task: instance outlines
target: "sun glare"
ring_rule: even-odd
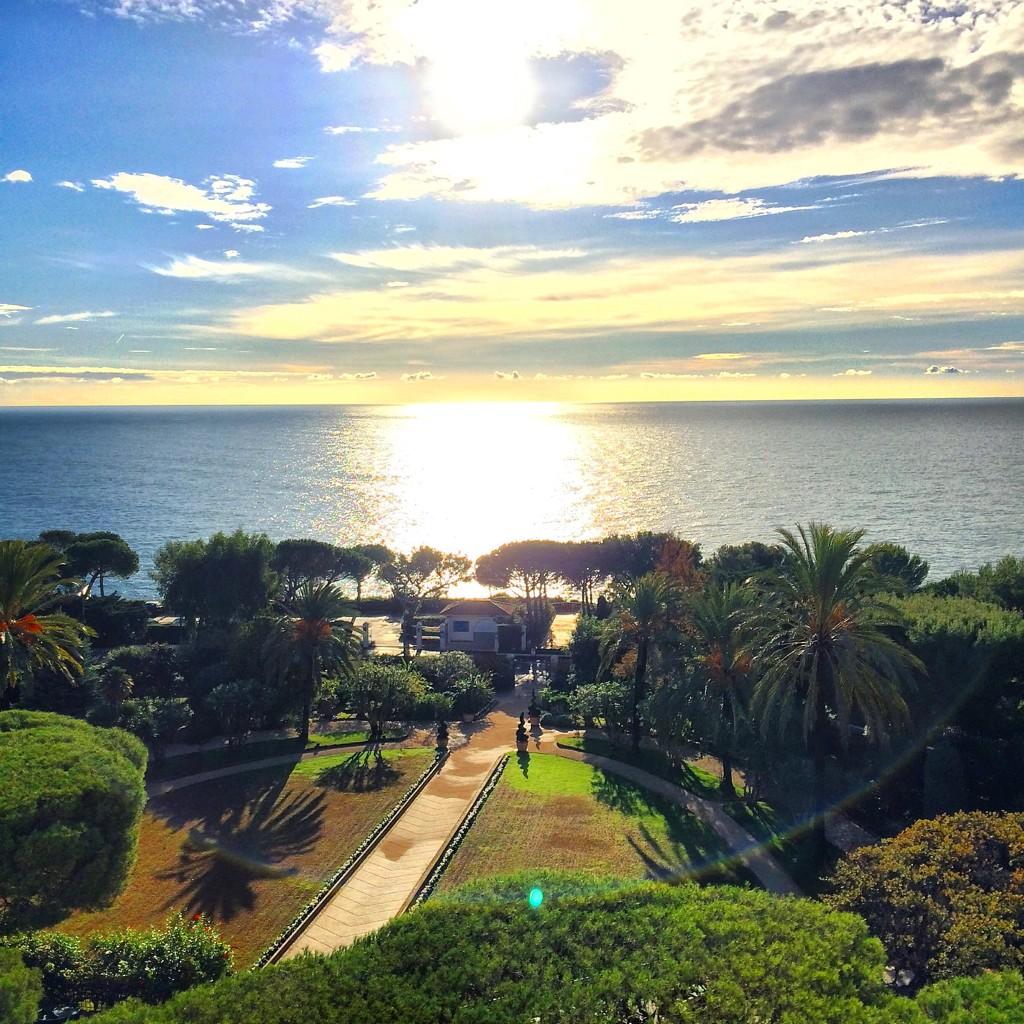
[[[488,39],[471,42],[469,46],[452,47],[450,51],[433,60],[427,75],[426,85],[430,111],[437,120],[461,134],[480,134],[512,127],[524,123],[531,111],[535,97],[535,89],[528,62],[522,55],[508,50]]]

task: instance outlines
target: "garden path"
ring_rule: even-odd
[[[452,751],[443,767],[424,787],[362,863],[287,946],[279,959],[288,959],[307,951],[325,953],[349,945],[357,938],[378,929],[406,909],[475,800],[499,758],[513,748],[519,713],[528,707],[533,686],[524,682],[500,699],[494,708],[481,721],[462,726],[468,742]]]

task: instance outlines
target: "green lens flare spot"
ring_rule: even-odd
[[[530,890],[528,899],[531,908],[538,909],[542,904],[544,897],[542,890],[536,887]]]

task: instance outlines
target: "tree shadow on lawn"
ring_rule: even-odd
[[[599,802],[637,821],[637,835],[627,835],[626,838],[652,878],[662,880],[686,878],[705,881],[732,882],[746,880],[746,874],[732,864],[723,849],[723,843],[712,827],[684,808],[647,792],[635,784],[609,773],[598,771],[593,780],[593,794]],[[648,815],[656,815],[665,819],[667,837],[656,836],[642,819]]]
[[[383,789],[399,778],[400,773],[381,753],[379,748],[367,747],[347,757],[342,761],[317,773],[315,777],[315,783],[320,786],[341,791],[358,792],[367,792]]]
[[[178,882],[178,891],[165,903],[163,910],[184,907],[188,913],[203,913],[218,921],[229,921],[241,911],[254,909],[255,897],[252,884],[259,879],[283,877],[297,873],[297,868],[282,862],[310,851],[322,834],[326,793],[307,790],[282,791],[287,775],[269,780],[245,795],[235,793],[236,801],[229,804],[230,790],[222,791],[222,800],[187,816],[184,811],[164,815],[169,824],[191,824],[176,865],[156,875],[159,880]]]

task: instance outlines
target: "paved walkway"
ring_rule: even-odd
[[[533,685],[524,682],[502,698],[485,719],[463,727],[469,742],[451,752],[441,771],[431,779],[370,854],[281,955],[286,960],[306,951],[325,953],[348,945],[362,935],[375,931],[404,910],[474,802],[499,757],[513,748],[519,713],[528,707]]]

